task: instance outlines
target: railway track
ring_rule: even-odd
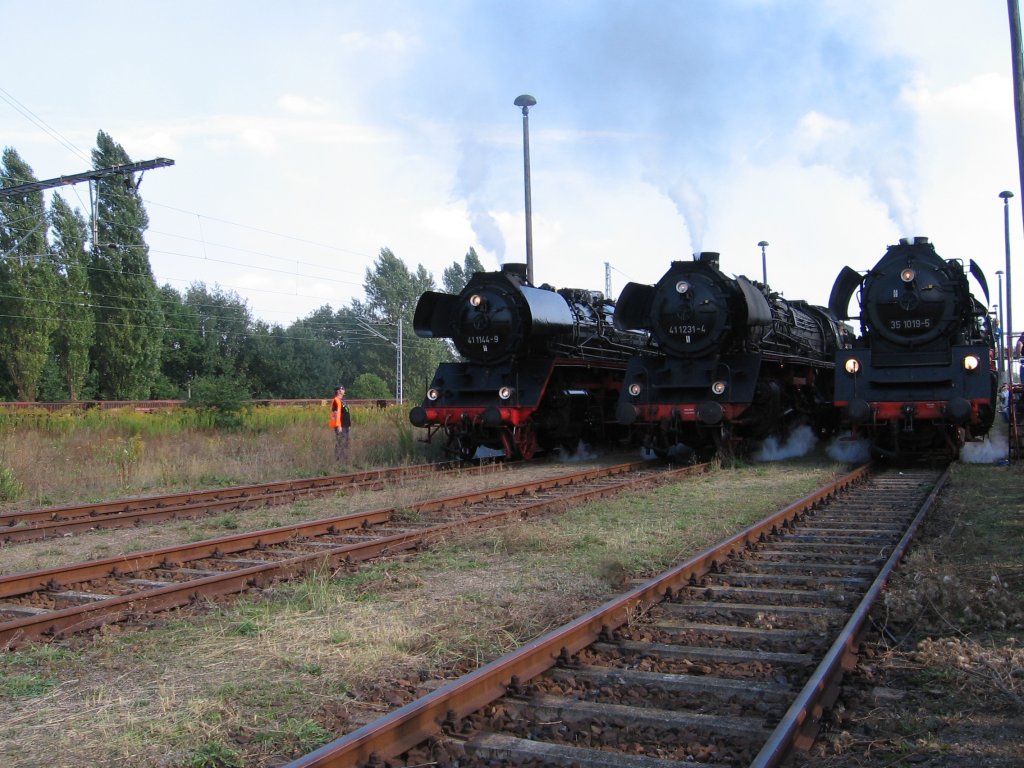
[[[436,472],[453,470],[483,472],[500,470],[502,464],[485,464],[472,468],[445,463],[375,469],[323,477],[236,486],[217,489],[128,498],[105,502],[71,505],[16,512],[0,513],[0,544],[9,544],[53,538],[61,538],[96,529],[131,527],[171,520],[191,518],[228,511],[294,503],[300,500],[352,490],[377,490],[390,483],[402,482],[428,476]]]
[[[131,554],[0,577],[0,648],[11,648],[42,638],[62,636],[215,597],[322,569],[392,555],[421,547],[462,529],[482,528],[551,511],[645,485],[704,471],[706,465],[679,469],[638,461],[420,502],[399,510],[390,507]]]
[[[810,745],[823,711],[834,701],[843,669],[851,665],[870,608],[946,480],[949,471],[913,470],[872,475],[867,465],[652,580],[503,657],[290,764],[290,768],[353,766],[540,766],[672,768],[696,762],[719,766],[777,766],[797,747]]]

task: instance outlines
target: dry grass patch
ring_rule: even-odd
[[[0,575],[35,570],[108,557],[124,553],[189,543],[222,536],[332,517],[380,508],[395,508],[401,510],[419,501],[516,482],[525,474],[535,478],[564,474],[576,468],[552,462],[529,468],[499,469],[486,473],[470,470],[453,474],[437,474],[388,486],[380,491],[351,491],[305,501],[295,504],[233,511],[210,516],[134,528],[97,530],[64,539],[0,545]]]

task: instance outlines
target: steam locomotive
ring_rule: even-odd
[[[719,253],[704,252],[691,262],[675,261],[655,286],[628,283],[619,296],[614,322],[618,329],[644,329],[651,333],[648,351],[629,362],[617,411],[618,421],[632,426],[637,439],[660,456],[683,449],[687,456],[705,457],[717,451],[728,454],[742,453],[756,440],[785,435],[789,430],[804,423],[819,431],[829,429],[835,353],[840,343],[840,327],[825,309],[800,301],[787,301],[766,286],[741,276],[733,279],[719,270]]]
[[[503,453],[508,457],[530,459],[538,452],[562,448],[576,450],[581,440],[588,445],[617,439],[615,409],[627,362],[646,342],[645,333],[617,330],[613,324],[614,303],[596,291],[531,286],[525,264],[507,264],[498,272],[476,272],[459,295],[429,291],[420,296],[414,315],[414,330],[419,337],[450,339],[464,360],[440,364],[421,405],[410,410],[410,423],[427,431],[426,442],[443,432],[447,452],[465,459],[473,458],[481,447]]]
[[[861,334],[850,349],[840,350],[836,357],[835,404],[841,414],[841,423],[869,439],[875,454],[896,457],[940,452],[956,457],[966,439],[981,437],[991,428],[995,411],[997,377],[994,361],[994,336],[985,307],[971,293],[962,261],[942,259],[927,238],[919,237],[894,244],[865,276],[846,266],[836,278],[828,304],[834,315],[847,320],[851,296],[859,288]],[[969,268],[988,301],[987,281],[973,259]]]

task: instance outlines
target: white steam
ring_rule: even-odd
[[[849,431],[836,437],[826,448],[826,452],[829,457],[836,461],[848,463],[864,463],[870,459],[870,445],[868,440],[863,438],[854,438]]]
[[[776,461],[803,456],[810,452],[817,442],[817,437],[809,426],[801,426],[796,429],[780,442],[778,438],[774,436],[767,438],[753,455],[753,459],[757,461]]]
[[[995,463],[1008,458],[1008,439],[1004,433],[992,431],[983,441],[969,442],[962,447],[960,454],[960,460],[965,463],[978,464]]]
[[[504,264],[506,247],[503,234],[488,202],[489,186],[487,182],[490,175],[490,150],[479,142],[465,137],[460,146],[460,161],[457,173],[456,193],[462,197],[465,202],[470,225],[480,247],[494,254],[499,264]]]
[[[592,452],[588,446],[580,439],[575,451],[570,451],[560,447],[558,451],[559,459],[564,462],[577,462],[593,460],[598,458],[598,454]]]

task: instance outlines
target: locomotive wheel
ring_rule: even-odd
[[[472,461],[475,455],[477,446],[473,443],[462,436],[455,434],[451,434],[445,447],[445,451],[450,455],[457,458],[462,461],[467,462]]]
[[[532,422],[527,422],[519,427],[514,436],[516,448],[521,457],[525,460],[531,460],[536,452],[538,445],[534,427]]]

